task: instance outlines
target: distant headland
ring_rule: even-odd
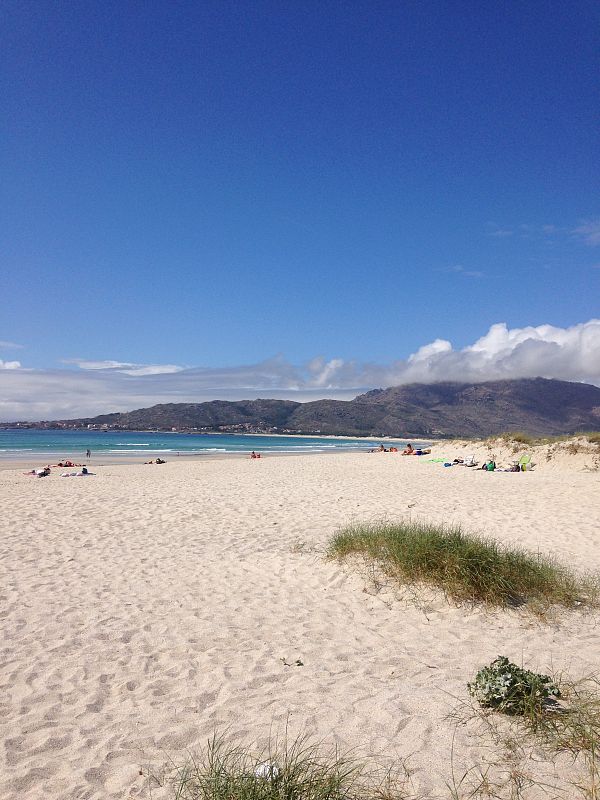
[[[321,400],[303,403],[271,399],[162,404],[127,412],[118,412],[91,417],[66,420],[2,423],[5,428],[116,430],[145,430],[191,432],[262,433],[363,436],[466,437],[489,436],[509,430],[516,430],[535,435],[558,435],[600,429],[600,388],[592,385],[540,378],[468,383],[443,382],[430,384],[418,383],[370,391],[349,401]]]

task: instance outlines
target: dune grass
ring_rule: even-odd
[[[520,444],[530,446],[539,446],[564,443],[576,439],[586,439],[590,445],[600,445],[600,432],[588,431],[577,432],[572,434],[537,436],[518,431],[509,431],[493,436],[488,437],[483,441],[488,442],[493,442],[499,439],[503,440],[508,444]]]
[[[247,747],[227,740],[221,736],[214,736],[203,753],[175,771],[171,781],[175,800],[419,800],[408,787],[408,770],[399,775],[388,772],[374,780],[374,773],[369,774],[364,765],[352,756],[310,741],[309,737],[301,736],[291,741],[276,742],[260,753],[255,753]]]
[[[565,741],[526,727],[513,727],[512,732],[497,727],[489,714],[482,718],[493,750],[487,760],[469,767],[463,764],[455,771],[453,744],[449,763],[442,770],[441,779],[446,775],[446,792],[433,794],[416,791],[411,780],[411,772],[403,761],[384,768],[370,758],[362,761],[302,736],[289,743],[286,739],[260,753],[220,736],[214,736],[204,751],[195,758],[190,756],[186,764],[171,769],[167,780],[157,780],[156,785],[170,789],[169,796],[176,800],[493,800],[525,800],[530,797],[547,797],[552,800],[600,800],[600,775],[597,762],[597,730],[582,742],[574,736],[576,727],[583,725],[586,731],[597,724],[597,696],[593,692],[586,700],[586,710],[582,720],[578,707],[574,707],[572,721]],[[535,768],[543,754],[537,749],[532,760],[532,747],[543,747],[546,755],[566,750],[573,754],[573,761],[583,755],[582,769],[561,776],[555,775],[560,785],[549,787]],[[590,697],[595,704],[592,713],[588,710]],[[543,791],[530,795],[528,789]]]
[[[523,432],[515,431],[503,433],[496,437],[490,437],[491,439],[498,438],[506,441],[512,443],[512,442],[524,444],[531,446],[537,442],[537,437],[532,436]]]
[[[459,526],[440,525],[409,521],[354,524],[338,532],[329,543],[328,554],[331,558],[343,559],[353,555],[360,555],[377,564],[384,573],[402,584],[419,584],[440,589],[454,602],[482,603],[493,607],[526,606],[537,613],[554,605],[570,607],[595,605],[598,594],[598,580],[592,577],[581,577],[549,557],[532,553],[517,547],[509,547],[480,535],[464,533]]]
[[[600,679],[595,675],[576,681],[564,676],[560,675],[554,679],[559,687],[561,696],[561,704],[559,708],[532,705],[526,718],[527,723],[531,730],[557,752],[567,752],[575,757],[583,754],[595,759],[600,757]]]
[[[592,444],[600,445],[600,432],[584,432],[578,435],[584,437]]]

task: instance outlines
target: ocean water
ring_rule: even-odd
[[[92,457],[110,457],[147,455],[151,458],[156,456],[197,455],[225,453],[249,453],[253,450],[263,453],[292,453],[313,452],[364,451],[372,448],[378,444],[370,440],[314,437],[273,436],[220,434],[195,434],[109,431],[11,430],[0,430],[0,458],[45,455],[83,458],[88,447],[92,452]],[[405,442],[386,440],[385,446],[403,447]]]

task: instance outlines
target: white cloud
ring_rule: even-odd
[[[427,362],[431,359],[441,354],[452,352],[452,345],[448,340],[436,339],[435,341],[420,348],[414,353],[409,356],[408,361],[409,364],[417,364]]]
[[[585,243],[591,246],[596,246],[600,245],[600,219],[596,219],[594,220],[584,220],[579,226],[573,230],[574,234],[582,238]]]
[[[281,355],[256,364],[225,368],[201,368],[185,369],[171,365],[143,365],[112,361],[76,361],[81,369],[35,370],[20,369],[17,362],[6,362],[17,366],[0,370],[0,421],[69,418],[138,408],[164,402],[198,402],[214,399],[249,399],[270,397],[303,401],[324,398],[349,399],[366,389],[417,382],[454,381],[478,382],[489,380],[540,376],[600,385],[600,320],[591,320],[566,328],[547,325],[510,329],[503,322],[492,325],[485,335],[463,349],[455,350],[448,340],[438,339],[421,347],[407,358],[387,364],[364,363],[336,358],[317,357],[300,366],[292,365]]]
[[[473,270],[465,269],[462,265],[458,264],[441,270],[443,272],[459,274],[466,277],[471,277],[480,278],[484,276],[484,272],[477,270]]]
[[[9,361],[0,359],[0,370],[15,370],[21,368],[21,363],[15,360]],[[18,344],[10,341],[0,340],[0,350],[23,349],[23,345]]]
[[[95,361],[80,359],[65,359],[62,363],[77,365],[81,370],[108,370],[129,375],[149,375],[168,374],[181,371],[186,368],[176,365],[144,365],[127,362],[121,362],[110,360]]]
[[[332,379],[334,387],[339,378],[339,372],[343,369],[345,362],[341,359],[334,359],[327,361],[322,357],[318,357],[307,363],[307,370],[309,374],[308,382],[315,387],[319,387],[332,388]]]
[[[513,236],[513,230],[509,229],[502,229],[498,228],[488,232],[488,235],[493,237],[500,238],[505,238]]]

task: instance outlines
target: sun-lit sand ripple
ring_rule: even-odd
[[[75,800],[149,796],[143,772],[200,747],[215,729],[242,735],[248,743],[264,744],[271,730],[305,731],[379,758],[410,756],[416,788],[438,791],[448,777],[453,728],[445,716],[466,693],[465,683],[481,664],[502,653],[533,668],[563,667],[580,676],[596,666],[600,640],[595,616],[576,614],[546,627],[517,613],[487,614],[478,609],[453,608],[437,597],[422,603],[394,599],[387,588],[378,593],[368,580],[322,558],[322,549],[335,528],[354,519],[413,517],[463,523],[467,528],[552,553],[578,568],[599,567],[600,477],[597,473],[549,471],[520,475],[489,475],[386,454],[346,454],[143,466],[103,467],[90,479],[29,479],[16,472],[0,472],[0,503],[2,508],[1,573],[0,718],[3,732],[0,796],[5,800],[42,797]],[[464,765],[481,756],[477,743],[460,729],[454,742],[455,758]]]

